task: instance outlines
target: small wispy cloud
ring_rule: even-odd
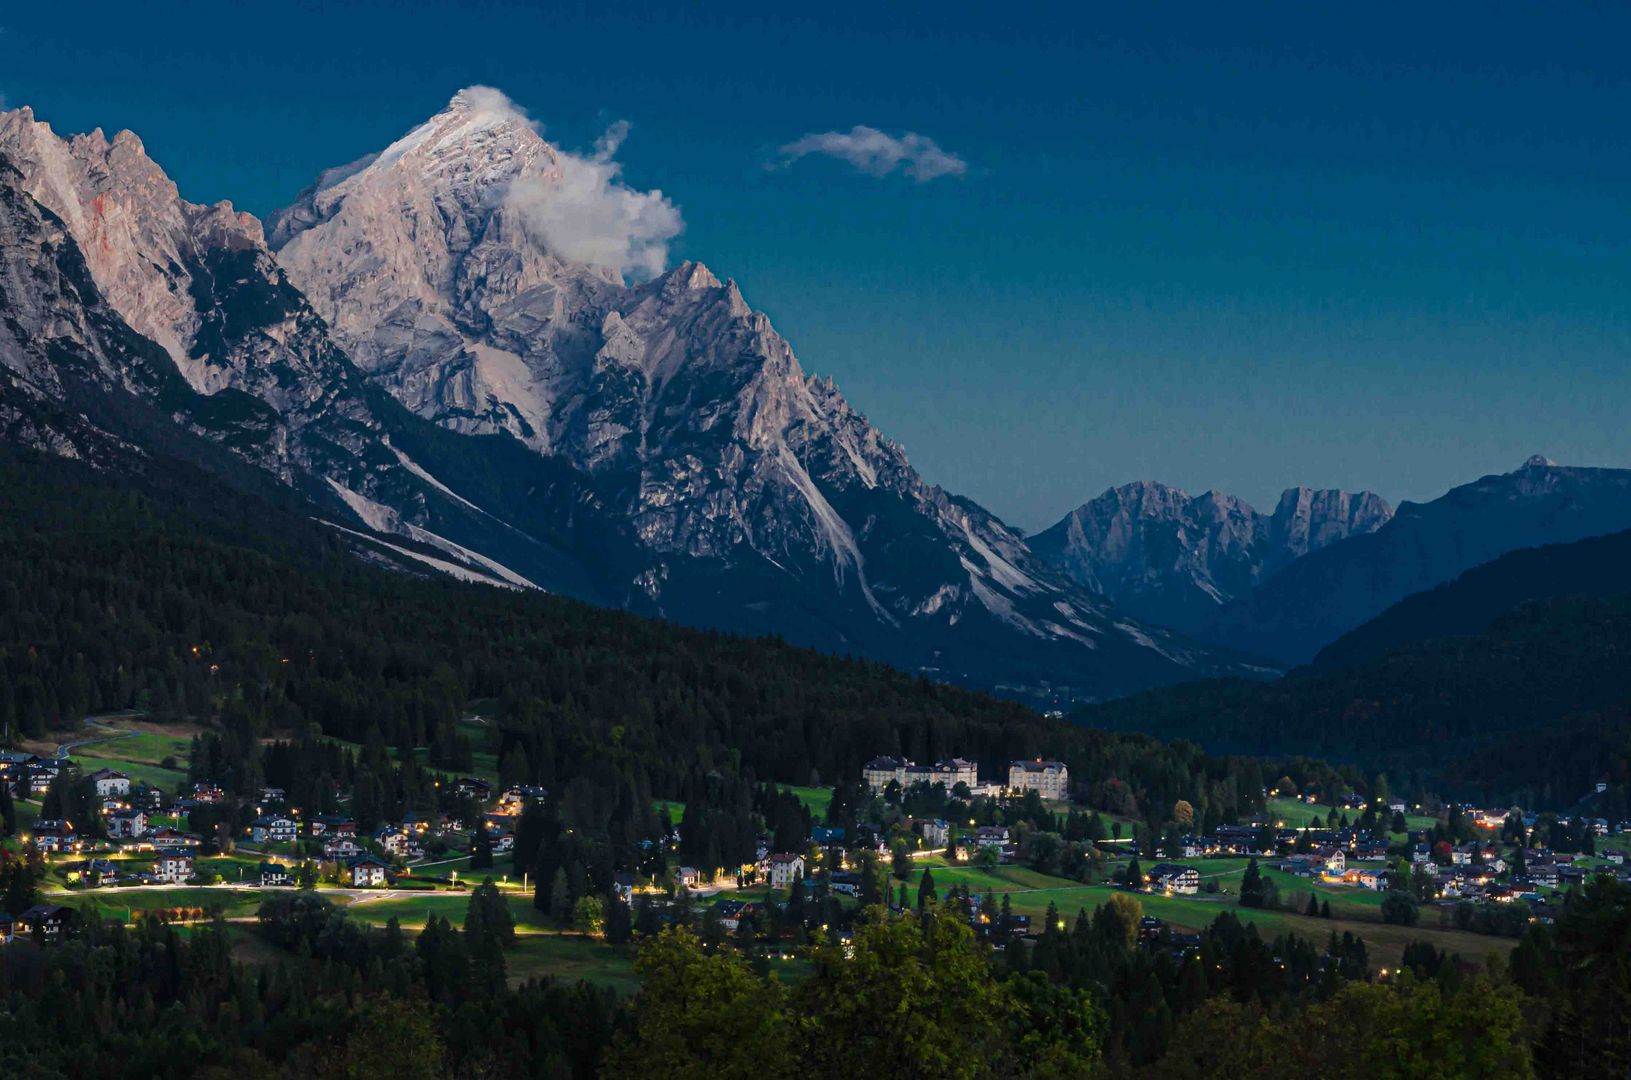
[[[895,136],[865,125],[857,125],[847,132],[835,131],[808,134],[779,148],[777,160],[770,167],[786,167],[810,155],[827,156],[846,162],[857,170],[870,176],[883,177],[899,171],[921,184],[945,176],[960,176],[967,172],[969,166],[963,158],[942,148],[933,138],[913,132]]]

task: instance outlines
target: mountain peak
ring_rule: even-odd
[[[456,181],[476,181],[479,188],[509,181],[539,157],[553,158],[553,151],[537,132],[536,125],[502,92],[490,87],[475,86],[459,91],[442,110],[387,147],[358,176],[386,171],[407,160],[415,163],[415,171],[450,176]]]
[[[1104,593],[1133,615],[1181,630],[1202,626],[1216,610],[1293,560],[1345,538],[1374,531],[1391,516],[1391,508],[1375,495],[1296,487],[1285,490],[1273,514],[1260,513],[1240,498],[1212,489],[1196,496],[1156,481],[1143,480],[1110,489],[1031,540],[1033,550],[1079,584]]]
[[[1556,466],[1556,462],[1540,454],[1534,454],[1527,459],[1520,468],[1525,469],[1551,468]]]
[[[524,115],[521,109],[513,103],[509,97],[496,88],[479,84],[475,84],[461,89],[454,94],[444,111],[453,112],[500,112],[518,115]]]
[[[692,260],[684,260],[669,275],[669,280],[686,290],[721,288],[722,284],[716,275],[703,263]]]
[[[222,268],[206,265],[226,254],[239,255],[260,248],[264,239],[259,222],[224,202],[208,207],[185,201],[163,168],[148,155],[138,135],[122,129],[109,141],[100,127],[82,135],[58,136],[27,107],[0,115],[0,149],[21,172],[21,189],[67,225],[103,298],[133,330],[161,346],[194,389],[212,393],[245,375],[220,355],[211,316],[198,308],[192,288]],[[198,347],[202,335],[217,347]]]

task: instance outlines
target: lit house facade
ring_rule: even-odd
[[[960,758],[947,759],[928,765],[918,765],[908,759],[884,756],[872,759],[863,766],[863,779],[874,793],[882,792],[891,782],[899,783],[903,789],[919,784],[934,785],[943,783],[949,792],[960,782],[972,789],[978,785],[978,771],[976,763]]]
[[[1062,800],[1067,799],[1069,787],[1068,768],[1062,761],[1040,759],[1016,761],[1010,763],[1008,782],[1009,789],[1018,792],[1036,791],[1043,799]]]

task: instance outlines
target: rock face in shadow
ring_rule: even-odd
[[[1110,489],[1030,540],[1034,550],[1080,585],[1102,593],[1135,616],[1192,634],[1216,619],[1220,608],[1243,596],[1296,559],[1347,538],[1372,532],[1390,520],[1392,508],[1377,495],[1300,487],[1285,490],[1272,514],[1262,514],[1239,498],[1212,491],[1195,496],[1166,485],[1145,481]]]

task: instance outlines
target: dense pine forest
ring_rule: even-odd
[[[1592,740],[1599,753],[1586,768],[1550,749],[1540,758],[1505,753],[1513,738],[1542,742],[1572,717],[1631,701],[1631,596],[1562,595],[1524,600],[1476,632],[1402,643],[1347,668],[1296,671],[1277,682],[1212,681],[1192,683],[1080,709],[1074,716],[1079,723],[1105,729],[1156,732],[1167,738],[1204,740],[1214,750],[1244,753],[1301,753],[1383,769],[1398,782],[1421,783],[1451,795],[1502,802],[1537,799],[1545,806],[1568,807],[1590,791],[1592,781],[1627,776],[1626,727],[1605,728],[1611,713],[1601,713],[1594,730],[1617,735]],[[1483,764],[1475,773],[1465,766],[1472,754]]]
[[[489,701],[498,729],[490,750],[519,770],[507,779],[548,784],[588,775],[620,779],[640,792],[675,798],[710,771],[790,784],[853,780],[862,761],[878,754],[967,757],[990,773],[1010,758],[1045,755],[1066,760],[1075,775],[1101,781],[1106,808],[1131,817],[1186,797],[1227,821],[1259,800],[1264,767],[1137,735],[1108,735],[1048,719],[1021,705],[931,682],[873,663],[828,656],[780,642],[700,631],[543,595],[424,579],[355,558],[352,540],[287,508],[238,495],[181,465],[103,473],[72,462],[0,457],[0,489],[9,512],[0,521],[0,724],[24,738],[76,730],[84,715],[115,709],[216,720],[232,746],[219,765],[230,772],[266,738],[319,734],[360,744],[431,747],[433,761],[455,768],[469,750],[453,727],[474,700]]]
[[[1321,650],[1310,667],[1330,670],[1371,660],[1410,642],[1480,633],[1513,608],[1527,601],[1559,596],[1609,597],[1631,593],[1631,532],[1621,532],[1572,542],[1517,550],[1467,572],[1452,581],[1405,599]]]

